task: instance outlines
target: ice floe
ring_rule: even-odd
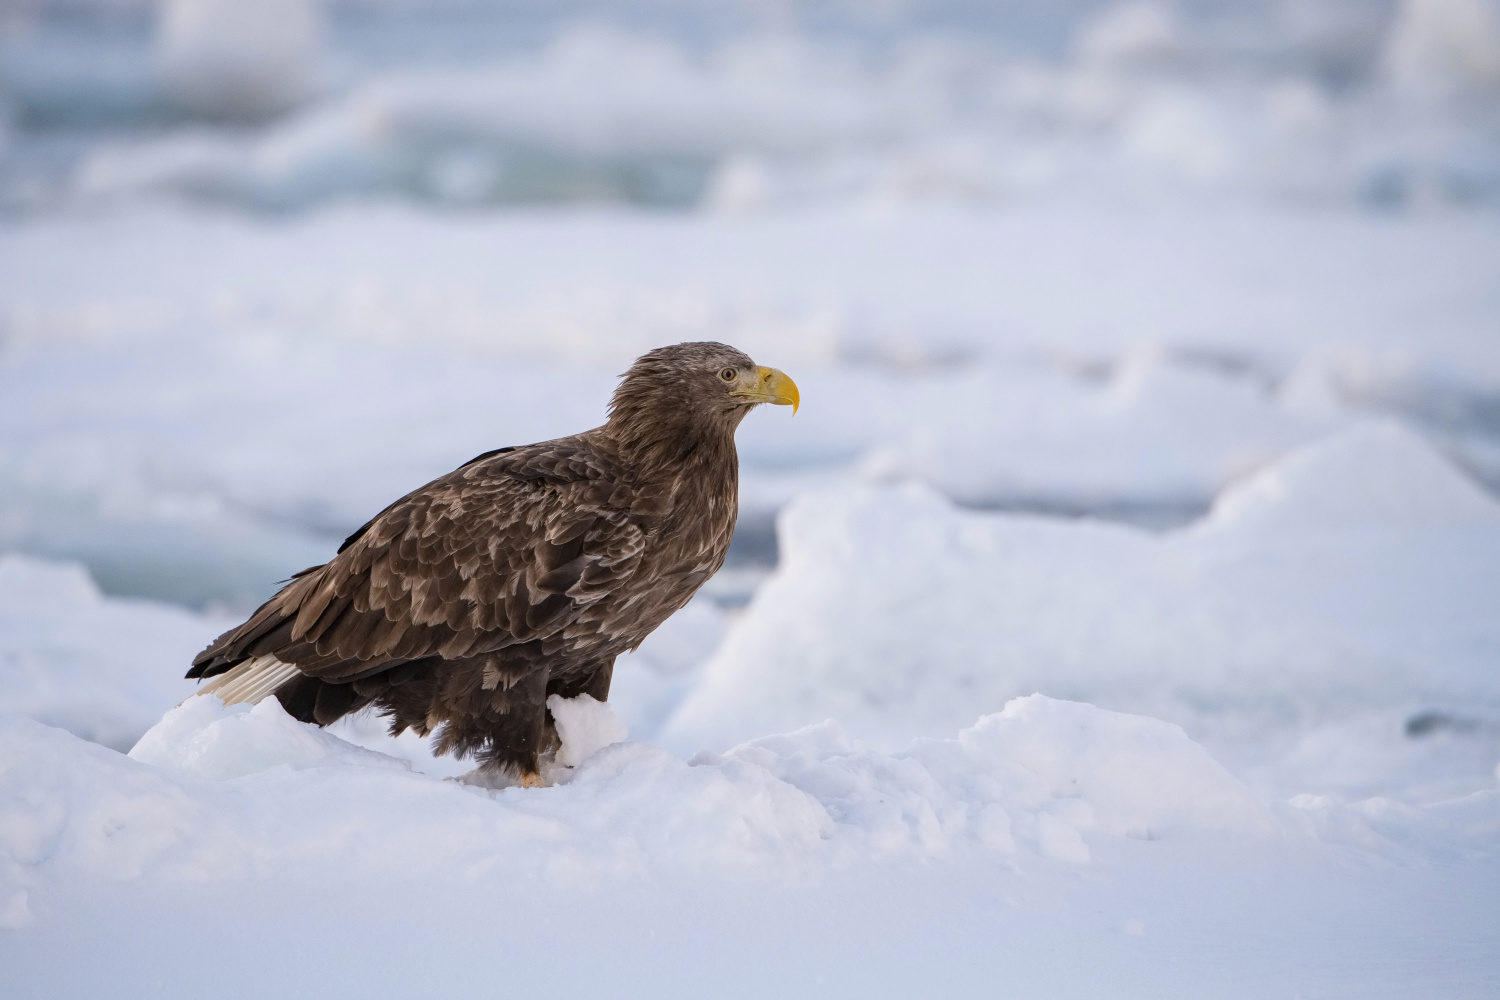
[[[836,717],[856,735],[888,746],[957,728],[970,713],[996,711],[1010,698],[1036,691],[1174,719],[1202,738],[1227,738],[1237,713],[1249,713],[1264,727],[1363,710],[1412,713],[1429,708],[1491,719],[1500,707],[1500,680],[1493,668],[1500,632],[1492,595],[1500,588],[1500,507],[1427,444],[1396,424],[1362,425],[1296,453],[1225,492],[1206,521],[1161,536],[1114,524],[962,512],[920,485],[847,489],[801,498],[782,515],[782,563],[729,633],[661,735],[673,747],[728,746],[757,734]],[[1488,782],[1487,768],[1469,780]]]

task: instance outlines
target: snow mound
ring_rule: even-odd
[[[913,737],[953,731],[966,713],[996,711],[1010,698],[1035,691],[1173,719],[1192,728],[1208,712],[1245,709],[1290,718],[1365,705],[1500,708],[1500,681],[1493,668],[1500,642],[1492,595],[1500,591],[1500,511],[1420,440],[1388,425],[1360,427],[1294,454],[1230,493],[1207,526],[1159,536],[1115,525],[962,512],[921,486],[847,489],[802,498],[785,510],[779,523],[783,563],[732,628],[694,690],[667,723],[661,738],[678,749],[730,745],[752,735],[836,717],[857,735],[891,747]]]
[[[158,718],[162,708],[190,695],[194,684],[181,678],[194,654],[232,622],[195,614],[168,605],[102,596],[84,567],[13,554],[0,554],[0,713],[19,713],[124,751]]]
[[[1500,506],[1410,429],[1389,420],[1359,426],[1306,449],[1221,495],[1204,525],[1204,530],[1237,530],[1340,529],[1355,526],[1387,526],[1392,530],[1459,527],[1500,528]]]
[[[192,697],[167,713],[129,752],[130,757],[168,771],[219,781],[239,777],[284,765],[295,769],[350,761],[365,765],[406,767],[407,762],[356,747],[317,727],[302,724],[287,714],[277,699],[268,697],[255,705],[241,704],[226,707],[217,697]]]
[[[1145,717],[1105,711],[1090,706],[1033,695],[1010,702],[1001,713],[985,717],[958,737],[971,759],[1024,776],[1034,801],[1080,800],[1088,805],[1100,830],[1115,835],[1151,839],[1193,829],[1270,833],[1272,827],[1262,805],[1177,726]]]
[[[610,707],[624,725],[642,739],[651,740],[662,724],[696,682],[699,668],[706,663],[722,640],[727,627],[728,616],[707,593],[702,592],[655,630],[636,651],[621,656],[616,662],[608,702]]]
[[[857,828],[866,849],[877,853],[914,840],[932,854],[947,853],[964,841],[1007,851],[1020,845],[1057,860],[1085,863],[1091,857],[1083,835],[1090,831],[1141,839],[1161,839],[1195,830],[1270,835],[1275,828],[1264,806],[1176,725],[1035,695],[1013,700],[999,713],[986,716],[951,740],[922,740],[894,756],[854,747],[834,722],[741,745],[723,758],[702,754],[697,761],[752,761],[819,800],[838,823]]]
[[[542,790],[488,792],[415,774],[401,762],[357,748],[287,717],[274,700],[226,709],[214,699],[195,699],[173,711],[126,757],[29,720],[7,717],[0,728],[0,884],[25,893],[69,873],[124,878],[215,880],[312,864],[355,872],[502,871],[567,882],[626,876],[660,867],[790,865],[794,869],[983,853],[1032,854],[1075,864],[1090,861],[1089,840],[1100,836],[1157,839],[1203,834],[1266,837],[1278,830],[1267,809],[1174,725],[1035,696],[1018,700],[952,739],[921,741],[891,756],[851,744],[833,722],[755,741],[721,756],[703,755],[688,763],[644,744],[614,743],[587,758],[570,783]],[[584,704],[578,717],[598,714]]]

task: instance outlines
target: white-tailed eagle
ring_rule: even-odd
[[[488,452],[394,502],[345,541],[332,561],[300,572],[243,624],[221,636],[196,657],[187,677],[213,679],[199,690],[235,704],[275,695],[291,716],[323,726],[372,704],[390,719],[390,731],[437,732],[436,750],[475,758],[483,768],[528,786],[539,784],[540,760],[558,741],[546,705],[549,695],[607,697],[615,658],[638,645],[722,566],[737,515],[738,459],[733,435],[744,416],[759,403],[798,405],[798,391],[791,378],[719,343],[685,343],[648,352],[632,365],[614,394],[606,424],[570,437]]]

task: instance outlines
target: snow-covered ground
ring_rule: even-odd
[[[350,996],[541,991],[560,996],[1488,997],[1500,988],[1500,591],[1500,15],[1492,0],[1215,4],[880,5],[686,5],[583,0],[552,6],[172,0],[159,6],[28,0],[0,17],[0,975],[5,996]],[[755,412],[741,429],[742,519],[728,567],[617,669],[609,705],[559,704],[571,767],[549,789],[490,791],[447,780],[467,769],[366,715],[318,731],[266,704],[225,709],[181,678],[194,652],[392,499],[480,452],[594,426],[625,363],[646,348],[687,339],[728,340],[798,379],[801,412]]]
[[[254,708],[195,698],[168,713],[127,756],[21,717],[28,714],[98,738],[183,696],[176,670],[225,620],[98,594],[79,569],[13,556],[0,566],[9,604],[2,642],[7,720],[0,732],[0,918],[12,981],[48,995],[89,995],[123,967],[140,987],[252,996],[292,987],[351,996],[388,981],[444,990],[491,975],[572,995],[611,988],[667,995],[695,995],[715,982],[729,995],[903,994],[934,978],[952,995],[992,995],[996,987],[1055,995],[1268,994],[1481,996],[1495,983],[1493,890],[1500,887],[1500,692],[1495,683],[1500,506],[1408,429],[1376,421],[1301,449],[1223,494],[1205,520],[1163,535],[1098,522],[958,511],[923,487],[845,486],[798,500],[782,518],[782,564],[726,633],[713,602],[698,601],[621,667],[615,700],[641,728],[625,743],[604,719],[581,717],[577,767],[550,790],[492,792],[440,780],[460,769],[363,718],[326,732],[290,720],[272,699]],[[86,939],[91,962],[67,964]],[[150,917],[106,922],[123,908]]]
[[[0,359],[0,544],[85,561],[107,589],[200,604],[210,598],[243,607],[400,494],[488,448],[568,433],[599,422],[617,371],[643,349],[683,339],[723,338],[796,375],[809,401],[798,415],[758,414],[741,432],[747,524],[767,547],[772,513],[793,494],[831,478],[922,479],[970,505],[1118,516],[1158,526],[1190,521],[1224,485],[1369,409],[1407,413],[1481,475],[1500,481],[1494,400],[1500,381],[1500,339],[1494,336],[1500,236],[1488,214],[1391,219],[1366,215],[1061,209],[913,209],[878,219],[850,209],[749,221],[591,213],[443,218],[390,207],[342,210],[277,223],[170,208],[142,208],[31,221],[0,228],[0,307],[7,347]]]
[[[1356,427],[1295,453],[1221,495],[1211,515],[1189,527],[1157,536],[1129,526],[959,512],[924,487],[866,488],[804,497],[782,514],[782,564],[730,631],[660,736],[669,747],[727,746],[756,735],[836,718],[855,734],[884,747],[947,731],[1020,695],[1037,690],[1179,722],[1272,798],[1313,791],[1432,800],[1493,788],[1500,751],[1500,677],[1492,667],[1500,642],[1500,506],[1406,429],[1381,423]],[[1432,731],[1466,731],[1474,754],[1435,753],[1414,735],[1426,719]]]

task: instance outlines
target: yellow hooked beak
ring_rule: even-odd
[[[800,395],[795,382],[788,376],[779,370],[766,367],[758,367],[752,379],[748,372],[742,375],[736,388],[730,391],[731,395],[748,399],[754,402],[781,405],[792,405],[794,416],[800,404]]]

